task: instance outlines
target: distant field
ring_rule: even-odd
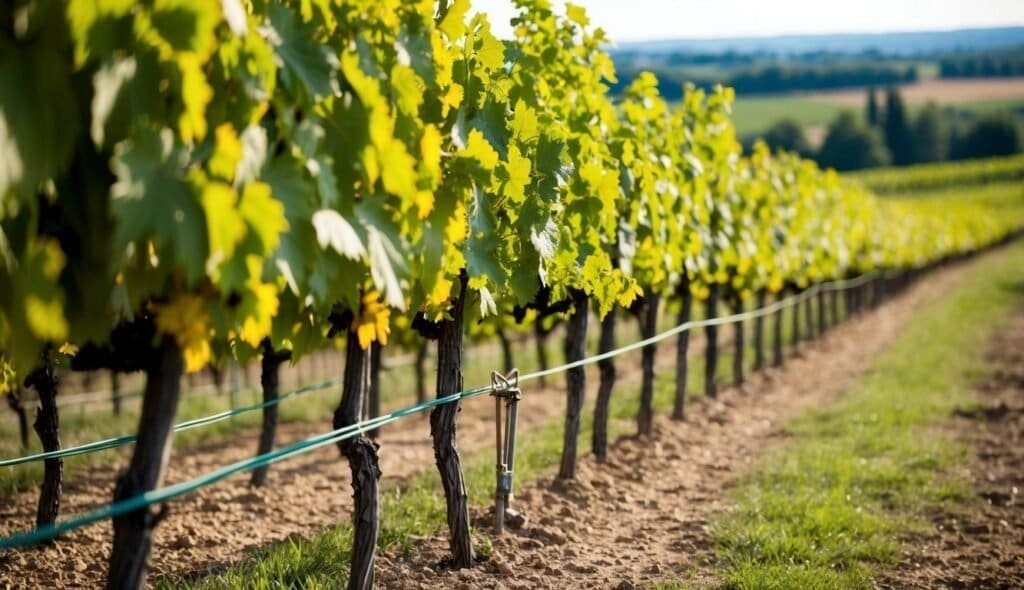
[[[828,123],[843,109],[863,110],[866,102],[866,89],[859,88],[839,91],[772,96],[738,97],[734,110],[734,119],[740,135],[761,131],[783,117],[793,118],[808,129],[812,145],[818,143]],[[1024,113],[1024,78],[1005,78],[999,79],[948,80],[936,79],[901,86],[901,95],[912,112],[930,101],[968,111],[979,113],[1002,110]]]
[[[824,101],[814,100],[793,96],[774,96],[768,97],[738,98],[734,107],[734,121],[740,134],[761,131],[783,117],[792,117],[806,127],[826,125],[842,110],[842,106]]]
[[[904,102],[910,105],[920,105],[932,101],[941,104],[956,105],[979,102],[1024,100],[1024,77],[1017,78],[965,79],[932,79],[899,86]],[[862,107],[865,102],[865,91],[860,88],[801,95],[805,99],[831,103],[846,107]]]

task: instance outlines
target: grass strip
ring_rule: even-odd
[[[898,561],[901,537],[926,529],[928,512],[968,501],[972,496],[969,482],[953,474],[949,468],[970,460],[970,450],[939,428],[956,407],[976,404],[970,385],[987,371],[983,353],[986,339],[1014,305],[1020,305],[1024,280],[1024,245],[1018,243],[979,262],[960,286],[918,311],[906,330],[841,401],[799,417],[787,426],[792,442],[762,458],[731,494],[737,509],[714,520],[713,533],[721,559],[724,587],[740,589],[803,589],[872,588],[872,576],[878,567]]]

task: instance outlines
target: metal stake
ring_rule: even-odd
[[[492,394],[495,398],[496,444],[496,486],[495,509],[495,530],[497,534],[502,534],[504,530],[505,514],[509,507],[511,498],[514,466],[518,403],[521,398],[521,392],[518,386],[518,369],[513,369],[506,377],[495,371],[491,376]],[[502,420],[502,405],[505,406],[505,419]]]

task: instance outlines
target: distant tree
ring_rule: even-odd
[[[954,148],[954,158],[963,159],[1010,155],[1020,152],[1022,148],[1020,131],[1014,118],[1010,113],[999,112],[986,115],[980,118],[958,139]]]
[[[809,154],[811,150],[802,125],[794,119],[787,117],[779,120],[775,123],[764,133],[763,138],[772,151],[776,151],[780,149],[805,155]]]
[[[829,126],[827,134],[817,159],[822,166],[831,167],[841,171],[852,170],[888,165],[890,159],[887,149],[878,130],[867,126],[853,111],[843,111]]]
[[[919,112],[912,129],[913,160],[918,163],[943,161],[948,157],[950,136],[946,123],[938,106],[934,102],[930,102]]]
[[[914,158],[913,145],[910,129],[902,99],[896,87],[890,87],[886,94],[886,105],[883,125],[885,141],[891,155],[892,163],[898,166],[906,165],[912,163]]]
[[[877,89],[873,86],[868,89],[867,99],[866,116],[868,124],[873,127],[878,127],[881,123],[881,115],[876,95]]]

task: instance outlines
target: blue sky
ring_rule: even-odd
[[[606,30],[615,42],[675,38],[707,38],[741,36],[766,36],[795,33],[884,32],[949,29],[975,27],[1024,25],[1024,0],[699,0],[576,0],[577,4],[586,7],[594,23]],[[487,12],[497,34],[506,37],[510,35],[508,21],[513,12],[510,0],[472,0],[473,9]],[[553,0],[557,6],[564,0]]]

